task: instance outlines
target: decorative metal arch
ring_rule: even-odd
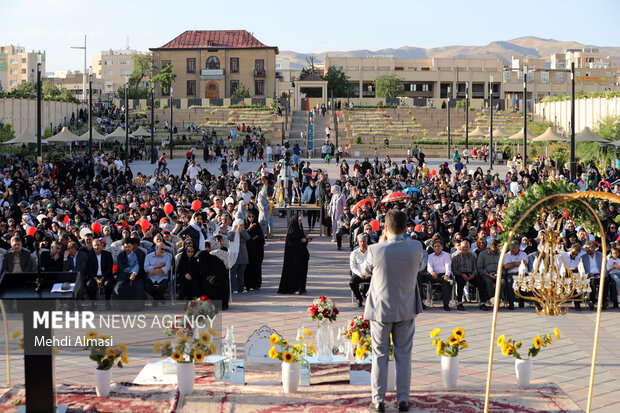
[[[595,220],[603,240],[602,244],[603,256],[599,289],[596,323],[591,366],[587,405],[586,412],[590,412],[591,408],[595,369],[599,336],[599,331],[602,305],[603,301],[607,254],[607,247],[604,241],[604,228],[594,209],[584,200],[589,199],[597,199],[610,201],[620,203],[620,196],[615,194],[603,192],[591,191],[571,193],[562,193],[550,195],[538,201],[526,210],[515,225],[510,231],[507,239],[503,246],[499,260],[495,296],[496,298],[500,296],[503,267],[503,261],[509,246],[522,222],[532,213],[536,212],[540,205],[548,201],[553,200],[551,207],[556,207],[563,204],[574,201],[581,202],[592,214]],[[495,343],[496,325],[499,303],[497,298],[494,302],[491,334],[489,346],[489,354],[485,398],[484,413],[488,413],[490,397],[490,391]]]

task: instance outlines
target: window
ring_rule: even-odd
[[[167,66],[170,66],[171,68],[171,61],[169,60],[163,60],[162,59],[161,64],[162,71],[168,70]]]
[[[255,80],[255,95],[264,95],[264,80]]]
[[[533,83],[534,81],[534,72],[530,71],[531,72],[527,72],[527,82],[529,83]]]
[[[22,69],[21,73],[24,74],[28,73],[26,72],[28,71],[24,68],[25,69]]]
[[[390,69],[390,67],[388,66],[378,66],[377,69],[379,71],[389,71]]]
[[[429,86],[429,84],[423,84],[422,87],[422,91],[427,92],[429,92],[430,91]]]
[[[120,63],[122,65],[129,65],[129,60],[121,60]]]
[[[14,58],[10,59],[10,64],[18,64],[18,60]]]
[[[545,84],[549,83],[549,72],[540,72],[540,79],[541,83]]]
[[[403,67],[395,67],[395,71],[403,71]]]
[[[611,77],[611,72],[605,72],[607,77]]]
[[[104,63],[104,65],[113,65],[113,61],[111,60],[105,60]]]
[[[186,69],[187,73],[195,73],[196,71],[196,59],[194,58],[187,58],[186,63]]]
[[[239,86],[239,80],[231,80],[230,83],[230,92],[231,96],[233,95],[236,90]]]
[[[114,71],[112,70],[105,70],[104,73],[104,75],[110,76],[114,75]]]
[[[359,71],[359,66],[348,66],[347,65],[346,70],[351,71]]]
[[[211,56],[207,58],[206,63],[206,69],[211,69],[209,70],[216,69],[220,69],[220,62],[218,57],[215,56]]]
[[[18,70],[16,69],[10,69],[10,74],[13,75],[18,74]]]
[[[503,82],[505,83],[509,83],[511,79],[511,72],[507,70],[505,71],[503,71]]]
[[[375,69],[375,67],[373,66],[362,66],[362,71],[374,71]]]
[[[187,83],[187,96],[195,96],[196,92],[196,81],[194,80],[188,80]]]
[[[11,80],[10,83],[11,86],[17,86],[18,82],[17,84],[17,80]]]
[[[563,83],[565,80],[565,73],[561,72],[556,72],[555,75],[555,81],[558,83]]]
[[[263,72],[265,71],[264,60],[262,59],[256,59],[255,62],[255,70],[258,72]]]
[[[417,85],[415,84],[411,84],[409,85],[410,87],[410,91],[417,91]]]
[[[132,73],[130,70],[120,70],[120,75],[128,75]]]
[[[239,58],[235,57],[231,58],[230,59],[230,72],[233,73],[238,73],[239,71]]]

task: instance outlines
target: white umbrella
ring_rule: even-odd
[[[542,134],[536,138],[535,138],[531,141],[536,142],[545,142],[546,144],[546,155],[544,156],[548,156],[548,142],[556,141],[557,142],[567,142],[565,138],[558,134],[550,127],[548,127],[548,129]]]
[[[122,127],[118,126],[117,129],[110,134],[105,137],[107,138],[125,138],[125,131]]]
[[[11,140],[1,143],[6,145],[11,144],[37,143],[37,139],[36,134],[33,134],[29,129],[25,131],[21,134],[21,135]],[[44,139],[41,143],[45,143]]]
[[[137,130],[130,134],[130,136],[137,137],[142,137],[151,136],[151,133],[147,131],[141,126],[137,129]]]
[[[575,142],[596,142],[608,144],[612,144],[611,142],[604,139],[593,133],[591,129],[590,128],[586,126],[580,133],[575,136]]]
[[[107,138],[96,131],[96,130],[93,126],[92,131],[92,139],[95,140],[106,140]],[[84,139],[83,138],[87,141],[89,140],[89,132],[87,131],[82,135],[81,134],[80,139]]]
[[[84,141],[88,141],[88,137],[84,138],[82,134],[82,136],[78,136],[69,131],[68,127],[63,127],[63,129],[57,134],[51,137],[46,140],[48,142],[62,142],[66,143],[69,142]]]
[[[520,131],[513,135],[508,137],[507,139],[512,140],[516,140],[517,142],[517,154],[519,151],[519,144],[523,139],[523,127]],[[527,134],[527,138],[528,140],[532,140],[537,137],[528,130]]]

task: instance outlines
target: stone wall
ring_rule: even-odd
[[[0,120],[6,124],[11,124],[15,131],[16,137],[28,130],[36,134],[36,123],[37,119],[36,106],[36,100],[8,98],[0,98]],[[57,126],[60,122],[65,126],[70,120],[73,112],[77,118],[80,107],[81,108],[87,109],[87,105],[80,105],[73,103],[43,100],[41,104],[42,116],[42,135],[46,127],[50,127],[50,123]]]
[[[607,117],[616,117],[620,116],[620,98],[616,97],[612,98],[599,97],[597,98],[586,98],[576,99],[575,108],[575,113],[576,133],[580,133],[583,128],[587,126],[592,129],[596,128],[599,121]],[[571,100],[563,100],[565,101],[545,102],[535,103],[535,114],[539,115],[546,121],[553,122],[559,128],[568,133],[570,129],[571,113]]]

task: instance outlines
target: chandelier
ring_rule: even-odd
[[[567,301],[583,301],[586,293],[591,293],[591,287],[583,265],[580,261],[577,272],[571,269],[562,255],[562,251],[559,234],[554,229],[547,229],[542,235],[540,252],[533,264],[532,271],[528,274],[526,265],[521,263],[517,277],[513,281],[513,287],[515,294],[524,299],[537,302],[541,305],[536,307],[537,315],[565,315],[568,310]]]

